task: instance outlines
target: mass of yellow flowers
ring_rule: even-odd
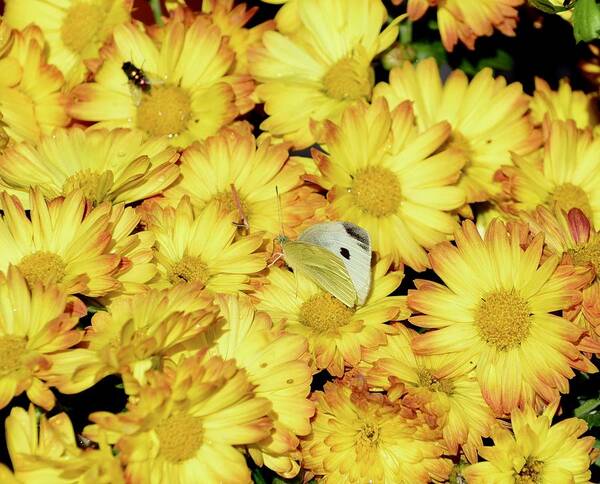
[[[600,126],[597,113],[599,91],[574,89],[566,78],[555,84],[538,76],[529,86],[482,64],[468,68],[452,59],[477,51],[480,43],[517,36],[522,24],[543,22],[520,0],[165,0],[4,0],[0,24],[0,418],[3,423],[0,482],[25,484],[348,483],[554,484],[585,483],[600,479],[598,433],[600,329]],[[351,257],[328,249],[339,241],[333,230],[301,251],[300,264],[290,270],[280,240],[296,240],[307,228],[325,222],[350,222],[368,232],[372,253],[367,300],[350,307],[339,299],[324,261]],[[431,23],[442,56],[412,55],[405,32]],[[596,72],[600,50],[594,47],[582,71]]]

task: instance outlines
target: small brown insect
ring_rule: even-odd
[[[232,192],[232,197],[237,209],[240,221],[234,223],[238,228],[242,228],[249,232],[249,223],[247,218],[243,210],[242,204],[234,184],[229,184]]]

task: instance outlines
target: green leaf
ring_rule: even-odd
[[[433,31],[438,31],[439,29],[438,22],[436,21],[438,20],[432,19],[427,22],[427,28]]]
[[[591,428],[600,427],[600,413],[592,413],[594,414],[589,414],[582,416],[582,419],[585,420],[589,428]]]
[[[529,0],[529,4],[546,13],[554,13],[563,12],[573,8],[575,2],[571,1],[572,2],[563,2],[563,6],[554,5],[548,0]]]
[[[415,56],[416,60],[421,60],[430,57],[434,57],[439,65],[443,64],[447,62],[447,54],[441,42],[442,41],[435,41],[433,42],[415,42],[411,45],[415,52]]]
[[[161,4],[160,0],[149,0],[150,7],[152,11],[153,15],[155,21],[158,26],[163,26],[162,15]]]
[[[599,406],[600,406],[600,399],[592,399],[586,401],[577,408],[575,409],[574,414],[577,417],[581,417],[589,413]]]
[[[399,44],[408,44],[412,42],[413,32],[413,23],[410,21],[406,21],[399,24]]]
[[[575,38],[577,42],[583,41],[587,42],[600,37],[600,7],[596,0],[578,0],[573,10],[573,19],[572,17]]]
[[[489,67],[493,69],[493,70],[508,71],[512,70],[514,64],[513,59],[507,51],[501,49],[498,49],[495,56],[481,59],[478,64],[480,70],[485,67]]]
[[[260,470],[258,469],[254,469],[251,474],[252,480],[255,484],[267,484]]]
[[[501,49],[497,49],[494,55],[478,59],[475,64],[467,59],[465,57],[459,66],[459,68],[469,75],[474,75],[485,67],[488,67],[495,71],[510,71],[513,67],[513,58],[505,51]]]

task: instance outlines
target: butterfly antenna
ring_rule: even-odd
[[[282,211],[281,198],[278,190],[278,186],[275,186],[276,194],[277,198],[278,216],[280,224],[281,229],[281,233],[284,237],[285,236],[283,220]]]

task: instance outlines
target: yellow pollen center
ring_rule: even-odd
[[[356,447],[358,455],[363,455],[371,451],[379,445],[380,430],[378,426],[367,421],[358,429],[358,433],[356,437]]]
[[[26,348],[26,340],[22,337],[9,335],[0,337],[0,377],[6,376],[16,371],[22,367],[22,361]]]
[[[527,459],[526,463],[521,470],[515,477],[515,483],[520,484],[533,484],[544,481],[541,475],[543,468],[543,462],[538,460]]]
[[[370,167],[358,171],[354,176],[354,180],[350,191],[352,195],[354,203],[365,213],[375,217],[384,217],[396,213],[402,201],[402,195],[400,183],[396,174],[387,168],[379,167]]]
[[[62,192],[65,196],[76,190],[82,190],[84,197],[96,204],[105,200],[113,184],[113,175],[112,171],[108,171],[101,173],[87,169],[78,172],[66,179],[62,188]]]
[[[169,280],[174,284],[182,282],[194,282],[199,281],[205,286],[210,276],[209,270],[199,257],[189,256],[184,256],[180,261],[172,265],[168,273]]]
[[[304,302],[300,308],[299,317],[299,321],[304,325],[313,329],[318,332],[332,331],[349,323],[354,313],[353,309],[349,308],[328,293],[323,293],[314,295]]]
[[[179,414],[170,416],[159,423],[155,429],[160,445],[160,453],[166,460],[176,464],[187,460],[195,456],[202,444],[203,440],[203,430],[201,418],[183,414]]]
[[[248,207],[244,199],[238,196],[237,194],[240,207],[238,205],[235,199],[232,191],[223,191],[213,196],[213,200],[215,200],[219,206],[222,211],[226,213],[234,213],[239,219],[243,213],[244,217],[248,217]],[[238,213],[241,207],[242,214]]]
[[[531,314],[527,302],[514,291],[502,290],[488,294],[484,297],[476,311],[475,320],[481,337],[485,342],[501,351],[507,351],[518,346],[528,337],[531,323]]]
[[[573,208],[577,208],[583,211],[586,216],[591,219],[593,218],[593,212],[587,195],[583,189],[570,183],[566,183],[556,187],[550,197],[553,202],[566,212],[567,212]]]
[[[445,379],[439,379],[433,375],[432,375],[430,371],[424,368],[417,369],[417,373],[419,380],[419,384],[423,387],[428,388],[432,391],[437,392],[441,392],[445,393],[449,395],[453,393],[454,387],[452,381]]]
[[[34,286],[37,282],[43,285],[62,282],[66,272],[66,265],[60,256],[54,253],[45,251],[39,251],[22,258],[18,265],[18,267],[25,278],[30,287]]]
[[[594,269],[597,275],[600,275],[600,237],[596,236],[591,241],[584,245],[568,250],[573,259],[574,264],[578,266],[586,266],[591,265]]]
[[[352,57],[347,57],[336,62],[329,70],[322,79],[325,93],[330,97],[339,100],[350,100],[369,99],[371,95],[374,79],[373,71],[369,66]]]
[[[75,2],[69,9],[65,17],[61,27],[61,39],[67,48],[76,53],[80,53],[93,42],[100,30],[105,19],[105,14],[100,6],[91,3]]]
[[[171,85],[153,85],[149,93],[143,95],[137,112],[138,127],[143,130],[154,136],[165,136],[174,137],[180,134],[186,130],[191,117],[191,99],[188,93],[180,87]]]

